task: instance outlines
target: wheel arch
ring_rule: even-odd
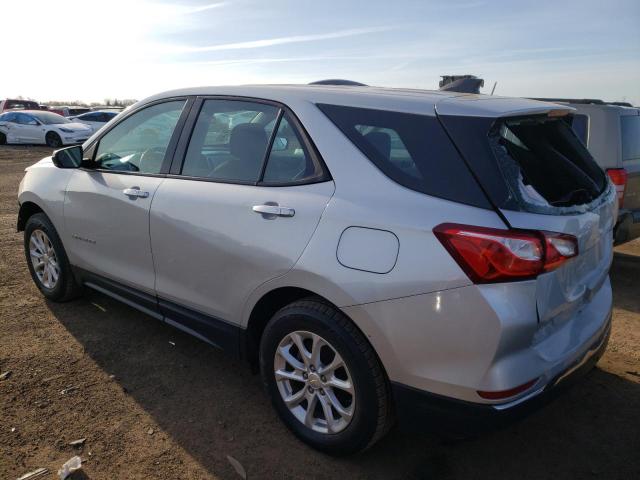
[[[17,231],[19,232],[24,231],[27,222],[29,218],[35,214],[40,213],[44,213],[46,216],[46,212],[36,203],[32,201],[24,201],[20,206],[17,223]]]
[[[285,286],[276,288],[265,293],[254,305],[249,315],[245,332],[245,339],[243,347],[244,355],[249,362],[253,370],[257,372],[259,361],[259,347],[261,338],[267,324],[276,312],[285,306],[295,301],[308,297],[316,297],[330,303],[329,301],[309,290],[299,287]]]
[[[295,286],[279,286],[264,293],[255,303],[251,309],[247,319],[244,340],[241,346],[241,354],[249,363],[253,371],[257,372],[259,368],[259,348],[261,339],[266,326],[269,321],[278,310],[291,303],[306,298],[310,298],[326,304],[341,311],[368,342],[380,362],[380,364],[387,375],[385,366],[371,338],[352,317],[326,296],[307,288]]]

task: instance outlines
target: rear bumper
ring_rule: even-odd
[[[640,237],[640,210],[621,210],[614,230],[614,243],[617,245],[633,240],[636,238]]]
[[[492,430],[504,426],[525,416],[548,402],[594,367],[606,349],[611,331],[611,312],[610,312],[601,333],[579,355],[566,365],[545,384],[534,386],[531,391],[510,402],[498,404],[480,404],[437,395],[398,383],[392,381],[392,388],[396,409],[397,418],[401,428],[408,430],[425,430],[466,434]]]

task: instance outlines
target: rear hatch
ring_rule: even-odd
[[[536,282],[536,298],[539,322],[569,319],[590,300],[606,280],[613,255],[613,229],[617,215],[616,192],[606,176],[577,137],[566,120],[571,109],[564,106],[520,99],[506,99],[476,96],[465,99],[448,99],[437,104],[436,109],[442,123],[495,208],[511,228],[561,233],[575,236],[579,253],[556,269],[538,276]]]

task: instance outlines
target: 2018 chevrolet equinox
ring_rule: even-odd
[[[365,449],[384,435],[396,420],[413,420],[420,414],[449,410],[465,412],[461,418],[508,413],[540,397],[576,371],[590,367],[607,346],[613,298],[608,273],[612,258],[612,231],[617,214],[617,192],[569,126],[571,107],[536,101],[444,92],[329,85],[196,88],[172,91],[145,99],[107,124],[82,145],[63,149],[28,168],[20,186],[18,230],[23,231],[27,264],[36,285],[49,300],[64,301],[76,297],[82,287],[90,287],[247,360],[260,369],[262,380],[282,421],[303,441],[326,452],[347,454]]]

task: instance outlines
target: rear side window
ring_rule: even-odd
[[[623,161],[631,161],[640,159],[640,116],[622,116],[621,119],[622,155]]]
[[[15,113],[9,113],[5,114],[0,117],[0,121],[9,122],[15,123],[17,117]]]
[[[182,169],[182,175],[207,178],[220,181],[255,183],[259,178],[279,109],[272,105],[242,101],[228,100],[206,100],[198,116],[191,138]]]
[[[320,165],[314,161],[302,138],[301,134],[295,127],[289,115],[284,115],[281,119],[274,138],[262,181],[266,184],[278,184],[301,183],[309,182],[313,179],[320,179],[322,172]]]
[[[269,186],[309,183],[326,180],[321,164],[315,156],[311,154],[301,134],[292,118],[280,108],[271,104],[240,100],[209,99],[205,100],[196,121],[181,171],[184,176],[204,178],[224,182],[271,185]]]
[[[29,101],[17,100],[7,100],[4,109],[23,109],[28,110],[26,109],[36,110],[40,108],[37,103]]]
[[[320,109],[370,161],[392,180],[410,189],[430,195],[483,208],[490,208],[490,204],[467,167],[450,141],[436,117],[380,110],[322,104],[317,104]]]

